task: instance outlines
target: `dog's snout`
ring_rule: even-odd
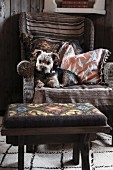
[[[46,67],[42,65],[43,66],[40,66],[41,71],[43,71],[43,73],[46,69]]]
[[[42,65],[40,66],[41,70],[42,68],[46,68],[46,66]]]

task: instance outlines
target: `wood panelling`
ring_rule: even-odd
[[[37,12],[42,11],[43,7],[43,0],[0,0],[0,111],[5,109],[8,104],[14,102],[18,102],[22,101],[22,77],[21,77],[17,74],[16,67],[17,64],[20,60],[20,47],[19,36],[18,21],[19,13],[22,12],[33,12],[33,11]],[[95,29],[95,48],[97,48],[101,47],[108,48],[113,54],[113,9],[112,11],[113,5],[113,0],[106,0],[106,11],[107,11],[106,15],[99,15],[95,14],[87,15],[86,16],[92,19],[94,23]],[[112,56],[112,54],[110,60],[112,60],[113,61]]]
[[[112,60],[113,62],[113,0],[107,0],[106,3],[106,9],[107,13],[105,17],[105,21],[104,26],[105,30],[104,37],[104,46],[108,48],[112,53],[112,54],[110,58],[110,60]]]
[[[24,11],[28,12],[33,11],[38,12],[42,10],[43,4],[43,0],[0,0],[0,111],[4,110],[7,106],[9,103],[18,102],[22,101],[22,79],[23,78],[18,75],[16,70],[16,66],[20,60],[20,49],[19,34],[18,21],[19,13]]]
[[[22,12],[31,11],[31,1],[29,0],[24,0],[22,1],[21,2],[21,10]]]
[[[40,5],[38,0],[38,3],[37,0],[32,0],[31,7],[31,12],[33,12],[34,10],[34,12],[38,10],[39,10]]]

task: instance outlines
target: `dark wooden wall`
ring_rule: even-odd
[[[16,102],[21,102],[22,100],[22,78],[17,74],[16,70],[16,66],[17,64],[20,60],[20,47],[19,38],[18,21],[18,17],[20,12],[27,11],[35,11],[37,12],[42,11],[43,7],[43,0],[0,0],[0,110],[1,114],[4,114],[3,110],[6,108],[9,103]],[[108,48],[112,53],[113,51],[113,9],[112,11],[113,5],[113,0],[106,0],[106,11],[107,11],[106,15],[86,15],[93,20],[95,28],[95,48],[103,47],[104,48]],[[112,60],[112,56],[111,54],[111,59],[109,60]]]
[[[4,110],[9,103],[16,102],[21,102],[22,100],[22,78],[17,74],[16,67],[17,64],[20,60],[20,46],[19,37],[18,22],[19,12],[30,11],[28,12],[33,11],[37,12],[42,11],[43,7],[43,0],[0,0],[0,108],[1,114],[4,114],[3,110]]]
[[[105,17],[104,28],[104,47],[105,47],[109,48],[112,53],[111,57],[111,61],[113,61],[113,0],[107,0],[106,3],[106,9],[107,13]]]
[[[108,48],[113,54],[113,46],[112,48],[113,44],[113,0],[106,0],[106,15],[93,15],[89,16],[93,21],[94,22],[95,30],[95,48],[103,47],[104,48]],[[113,55],[111,55],[109,61],[113,61]]]

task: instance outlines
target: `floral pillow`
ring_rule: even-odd
[[[97,50],[87,52],[82,54],[76,55],[71,55],[67,53],[64,54],[61,65],[61,68],[69,70],[75,73],[79,78],[81,83],[90,84],[94,84],[103,83],[103,68],[106,61],[109,55],[109,50],[100,48],[101,49],[95,49]],[[66,50],[69,51],[69,50],[70,49]],[[71,47],[72,49],[72,46]]]
[[[62,41],[58,41],[50,39],[44,38],[40,39],[42,38],[37,38],[39,39],[34,40],[32,46],[33,49],[38,49],[43,50],[47,52],[56,52],[57,53],[59,49],[62,44]]]

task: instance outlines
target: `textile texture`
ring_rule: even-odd
[[[99,109],[105,114],[112,114],[113,108],[113,92],[112,88],[109,87],[105,85],[86,85],[82,84],[84,85],[69,86],[71,87],[63,88],[47,88],[47,87],[35,89],[34,100],[35,103],[46,103],[44,102],[51,103],[55,102],[68,103],[83,103],[81,102],[85,103],[89,102]]]
[[[4,126],[10,128],[24,128],[29,127],[27,128],[38,127],[66,127],[71,126],[69,127],[80,126],[89,126],[106,125],[107,121],[107,120],[106,116],[99,111],[99,110],[89,103],[78,103],[74,104],[70,103],[54,103],[50,104],[46,103],[38,104],[21,104],[17,103],[19,104],[10,104],[8,108],[7,112],[4,118]]]
[[[93,51],[91,51],[77,55],[73,55],[72,48],[73,47],[68,47],[67,50],[64,55],[62,59],[61,68],[72,71],[73,72],[79,77],[81,83],[90,84],[94,84],[103,83],[104,81],[102,76],[103,74],[103,70],[105,62],[106,62],[109,55],[109,50],[105,49],[97,49]],[[72,53],[71,55],[69,54]]]
[[[112,106],[113,98],[113,93],[112,88],[110,88],[104,85],[76,85],[76,87],[74,86],[62,88],[50,88],[44,87],[40,89],[36,88],[35,90],[34,101],[36,103],[42,103],[47,102],[51,103],[52,102],[75,103],[79,103],[91,101],[89,102],[95,105],[94,106],[98,107],[99,106]]]

